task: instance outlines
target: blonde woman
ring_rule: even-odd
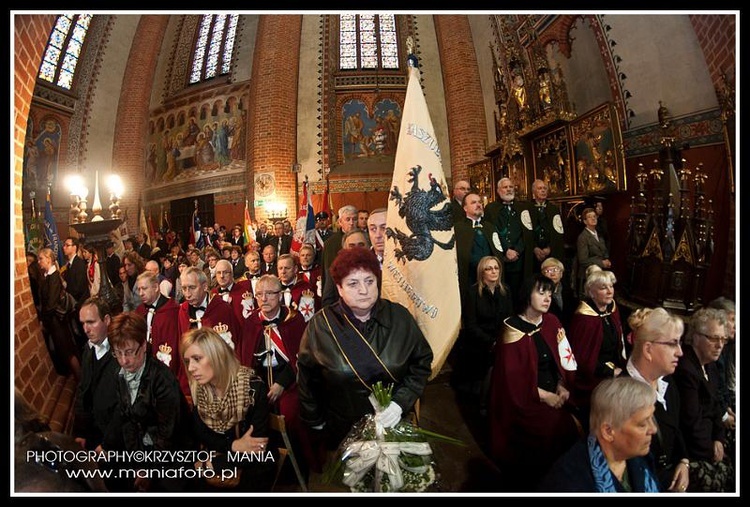
[[[681,339],[684,328],[683,320],[661,308],[642,308],[633,312],[628,319],[633,338],[633,350],[623,375],[632,377],[649,385],[657,395],[654,416],[659,428],[659,436],[651,440],[651,452],[654,457],[656,473],[662,491],[685,492],[689,486],[689,461],[687,449],[680,427],[680,401],[678,389],[674,384],[671,376],[683,354]]]
[[[188,376],[193,404],[193,432],[204,449],[217,452],[212,464],[215,470],[235,466],[242,467],[240,484],[235,488],[239,491],[269,491],[273,475],[273,459],[265,459],[269,450],[268,445],[269,419],[268,388],[261,378],[250,368],[241,365],[234,352],[215,330],[209,327],[201,327],[187,332],[183,335],[180,348]],[[264,459],[248,459],[236,464],[227,462],[228,451],[235,453],[248,453],[247,456],[262,456]]]
[[[578,368],[574,391],[570,394],[578,407],[585,411],[589,405],[590,393],[602,379],[620,376],[626,364],[627,354],[625,346],[620,311],[614,299],[614,286],[616,278],[613,272],[601,270],[598,266],[590,266],[584,286],[585,295],[571,319],[569,331],[570,343],[578,361]]]
[[[552,295],[552,303],[549,311],[558,317],[564,327],[568,327],[571,317],[577,306],[577,301],[570,286],[563,281],[565,270],[563,263],[555,257],[548,257],[542,263],[540,267],[541,274],[548,278],[554,283],[554,287]]]
[[[461,365],[466,370],[466,377],[471,383],[472,391],[480,395],[480,412],[485,411],[488,402],[490,378],[490,369],[494,361],[495,342],[501,334],[504,320],[514,313],[509,289],[503,282],[503,264],[496,256],[486,256],[481,258],[477,266],[477,282],[469,289],[464,310],[464,344]]]

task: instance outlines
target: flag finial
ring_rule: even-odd
[[[406,46],[408,55],[407,60],[407,66],[412,67],[418,68],[419,65],[418,60],[414,53],[415,47],[413,36],[409,35],[406,40]]]

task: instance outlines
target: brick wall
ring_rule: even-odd
[[[296,216],[295,174],[291,172],[291,165],[296,162],[297,110],[297,91],[302,17],[297,15],[266,15],[259,19],[252,74],[249,109],[247,145],[248,162],[247,180],[248,196],[254,196],[253,175],[257,172],[275,172],[276,182],[276,199],[286,204],[291,217]],[[267,219],[265,210],[255,209],[254,215],[257,220]]]
[[[690,18],[696,33],[698,41],[703,51],[712,80],[716,89],[722,89],[722,73],[726,73],[730,78],[730,83],[735,83],[736,67],[736,42],[735,38],[736,30],[736,20],[734,15],[691,15]],[[726,257],[734,259],[736,254],[735,237],[736,226],[735,219],[736,211],[735,194],[730,194],[729,230]],[[724,276],[723,295],[732,299],[736,299],[735,290],[736,271],[734,262],[727,262]]]
[[[691,15],[690,18],[694,28],[700,45],[703,51],[713,83],[717,88],[721,83],[721,73],[729,71],[732,76],[735,71],[735,64],[736,60],[735,49],[736,43],[735,38],[736,28],[735,17],[731,15]]]
[[[132,44],[118,101],[116,121],[116,138],[113,149],[112,164],[127,186],[120,208],[134,210],[137,216],[139,210],[138,202],[145,185],[143,174],[146,152],[145,141],[148,137],[149,103],[152,91],[156,66],[164,34],[169,20],[169,16],[142,16]]]
[[[486,125],[483,106],[483,99],[476,55],[469,23],[466,16],[440,15],[434,17],[440,55],[442,66],[451,153],[451,173],[453,181],[468,177],[468,165],[482,159],[486,150],[484,142],[487,138]]]
[[[14,321],[14,383],[23,398],[51,424],[54,430],[62,430],[68,418],[67,411],[71,405],[72,393],[66,386],[66,380],[56,374],[42,337],[41,326],[37,320],[26,267],[24,247],[22,205],[22,162],[26,130],[34,86],[43,51],[56,18],[52,15],[16,15],[14,30],[14,113],[15,117],[13,154],[14,158],[13,174],[14,184],[13,204],[14,208],[14,235],[13,239]],[[53,413],[64,412],[53,419]]]

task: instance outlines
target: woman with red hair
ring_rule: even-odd
[[[302,339],[297,362],[301,419],[313,428],[320,431],[328,449],[335,449],[353,425],[366,414],[375,412],[369,400],[372,385],[381,380],[385,384],[393,384],[392,401],[376,418],[384,427],[394,427],[421,396],[430,374],[433,355],[429,345],[411,314],[402,305],[380,298],[379,291],[381,272],[377,257],[371,250],[359,247],[339,251],[329,270],[339,295],[339,300],[316,313],[309,322]]]

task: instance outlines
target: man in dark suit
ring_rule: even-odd
[[[260,245],[261,250],[266,246],[273,236],[273,235],[269,234],[267,224],[264,222],[259,222],[256,236],[256,240]]]
[[[548,186],[544,180],[538,179],[532,183],[532,199],[528,204],[533,229],[532,234],[526,236],[532,240],[526,247],[532,250],[534,266],[532,270],[535,273],[539,272],[541,264],[546,258],[553,257],[560,260],[564,259],[563,225],[559,207],[547,200]]]
[[[136,233],[136,240],[135,251],[145,260],[151,259],[151,253],[152,249],[150,244],[147,241],[147,236],[141,232]]]
[[[73,433],[76,441],[85,449],[92,450],[103,443],[107,427],[112,419],[117,403],[116,389],[117,373],[121,367],[111,353],[107,333],[107,329],[110,322],[110,309],[106,302],[98,298],[91,298],[84,301],[79,312],[79,317],[88,338],[83,350],[81,365],[81,378],[77,388]]]
[[[90,296],[87,275],[87,264],[85,260],[78,255],[79,239],[72,237],[67,237],[63,244],[63,252],[65,260],[65,264],[61,268],[61,274],[65,283],[65,290],[76,299],[78,308]]]
[[[462,306],[472,285],[477,282],[477,266],[482,257],[490,255],[495,256],[499,259],[503,257],[499,233],[492,222],[484,219],[484,210],[482,199],[478,194],[469,192],[464,198],[463,219],[454,223],[457,256],[459,287],[461,295]]]
[[[342,241],[346,233],[351,231],[356,227],[357,209],[354,205],[344,205],[338,211],[338,217],[339,231],[333,232],[325,242],[322,257],[322,269],[321,273],[322,277],[323,287],[325,287],[325,281],[328,275],[328,270],[337,254],[342,248]]]
[[[277,255],[275,246],[272,244],[267,244],[262,250],[261,273],[264,274],[272,274],[275,276],[277,273],[277,264],[276,266]]]
[[[531,274],[533,265],[532,258],[532,252],[525,246],[533,241],[531,237],[533,227],[530,214],[526,206],[519,202],[515,201],[515,187],[513,182],[510,178],[504,177],[497,182],[497,191],[498,199],[487,206],[485,210],[485,217],[494,224],[499,234],[502,247],[505,279],[510,288],[514,302],[518,295],[523,279]]]
[[[278,256],[290,253],[292,240],[291,236],[284,233],[284,225],[281,221],[274,223],[274,234],[269,241],[275,248]]]
[[[122,261],[115,251],[114,243],[110,240],[106,246],[106,255],[107,253],[106,262],[107,274],[112,286],[120,282],[118,275],[119,269]]]
[[[463,199],[471,191],[470,181],[461,179],[455,182],[453,188],[453,193],[451,201],[451,205],[453,213],[453,219],[454,223],[463,221],[466,216],[463,207]]]

